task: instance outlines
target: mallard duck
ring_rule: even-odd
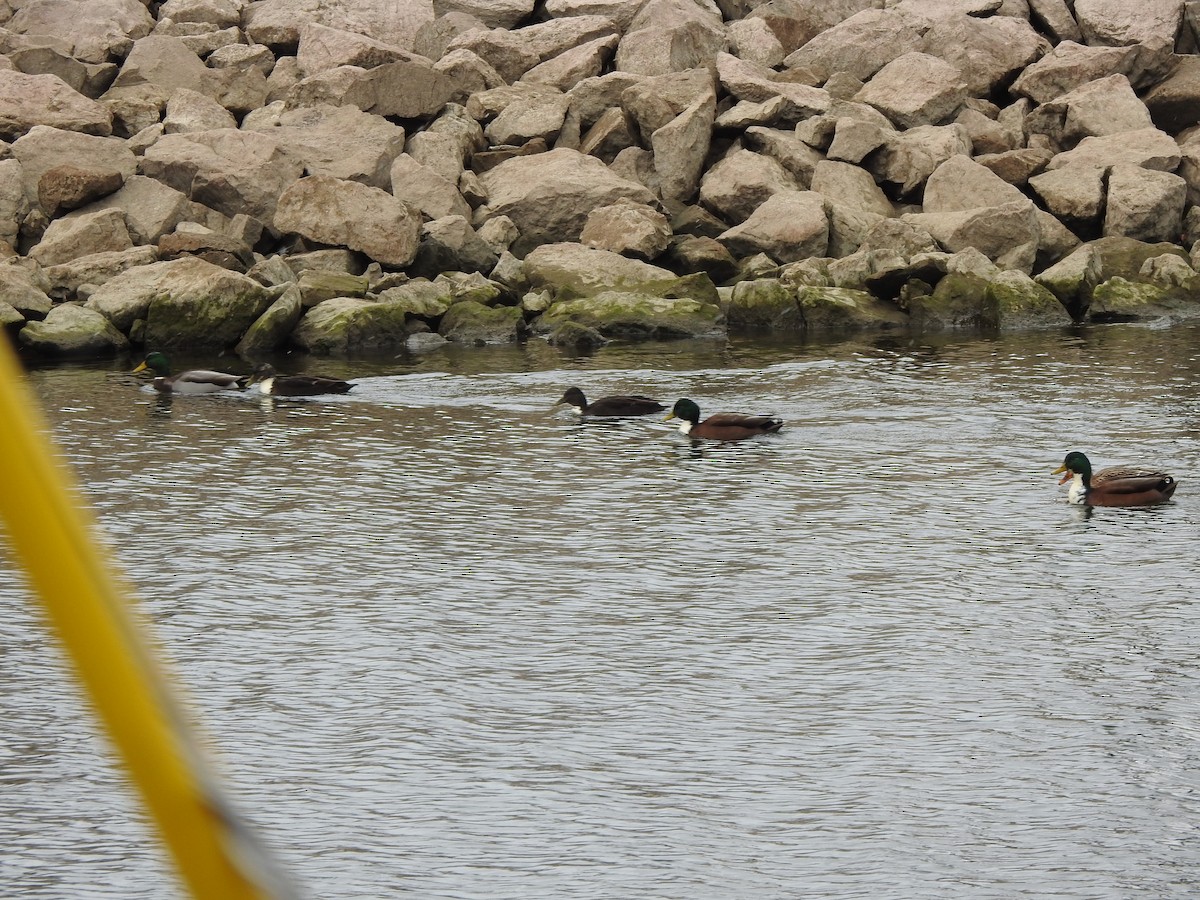
[[[562,397],[555,405],[566,403],[575,408],[582,416],[604,417],[637,416],[661,411],[667,408],[654,399],[638,395],[616,395],[603,397],[588,405],[584,393],[577,386],[567,389]]]
[[[165,355],[160,352],[152,352],[133,370],[135,373],[150,370],[157,374],[152,383],[155,390],[164,393],[199,394],[216,392],[226,390],[241,390],[248,377],[201,369],[187,370],[174,375],[170,375],[170,365]]]
[[[292,397],[336,393],[347,393],[355,384],[341,380],[317,375],[279,375],[271,365],[263,363],[249,379],[249,385],[257,384],[261,393],[265,395],[286,396]]]
[[[721,441],[734,441],[758,435],[777,432],[782,428],[783,421],[777,417],[744,415],[735,413],[717,413],[700,422],[700,409],[694,401],[685,398],[677,401],[665,420],[676,418],[681,420],[679,430],[693,439],[700,438]]]
[[[1138,506],[1169,501],[1178,484],[1172,476],[1153,469],[1124,466],[1109,467],[1094,473],[1088,457],[1080,452],[1074,451],[1067,454],[1062,465],[1051,474],[1065,473],[1058,484],[1073,480],[1067,496],[1070,503],[1095,506]]]

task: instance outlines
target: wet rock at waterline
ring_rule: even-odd
[[[408,348],[418,334],[467,343],[544,339],[582,348],[612,339],[724,333],[730,329],[1021,328],[1199,315],[1193,241],[1200,235],[1199,34],[1185,3],[1157,0],[1134,9],[1115,3],[818,3],[765,4],[385,2],[164,4],[158,11],[119,0],[29,4],[5,14],[0,49],[0,283],[4,328],[26,353],[106,353],[130,340],[191,349],[335,353]]]

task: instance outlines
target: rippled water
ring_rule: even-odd
[[[218,757],[231,793],[308,895],[322,898],[1193,897],[1200,893],[1200,625],[1195,559],[1200,495],[1200,329],[1117,327],[992,339],[894,337],[799,347],[752,341],[614,347],[574,360],[537,345],[358,363],[309,362],[312,369],[360,381],[350,396],[274,403],[246,395],[160,399],[116,368],[52,367],[29,374],[122,569],[130,576]],[[0,571],[0,894],[33,898],[176,898],[179,891],[7,559]],[[572,383],[588,392],[691,396],[703,408],[783,415],[784,432],[744,443],[695,447],[659,418],[583,424],[552,402]],[[1069,507],[1050,473],[1069,448],[1087,451],[1097,465],[1154,460],[1182,480],[1175,502],[1148,510]]]

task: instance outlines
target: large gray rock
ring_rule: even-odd
[[[37,278],[23,265],[8,263],[0,265],[0,302],[16,310],[26,319],[43,319],[51,309],[52,301],[45,291],[50,288],[45,278]]]
[[[863,10],[817,35],[788,55],[784,62],[790,69],[806,69],[812,72],[819,82],[824,82],[836,73],[845,73],[864,83],[888,63],[900,56],[924,49],[923,35],[929,24],[922,17],[911,17],[896,9],[872,9]]]
[[[421,57],[413,56],[408,59],[364,69],[354,66],[342,66],[315,74],[301,80],[288,93],[287,102],[290,107],[313,106],[321,104],[357,106],[362,111],[381,116],[403,118],[421,118],[436,115],[455,94],[455,86],[451,79]]]
[[[407,204],[384,191],[354,182],[318,175],[299,179],[279,197],[273,221],[278,231],[295,233],[314,241],[356,250],[385,265],[401,267],[408,265],[416,255],[420,226],[419,215]]]
[[[19,8],[5,26],[17,34],[52,36],[63,43],[72,56],[86,63],[105,63],[111,59],[125,57],[134,41],[150,33],[155,24],[145,5],[137,0],[89,0],[85,3],[68,0],[35,0],[9,6]]]
[[[967,85],[958,68],[935,57],[920,52],[906,54],[891,61],[875,74],[855,97],[856,101],[868,104],[882,112],[895,124],[906,129],[922,125],[937,125],[953,116],[967,97]]]
[[[384,64],[411,58],[411,54],[402,48],[382,42],[364,34],[326,26],[316,22],[306,22],[299,29],[299,39],[296,57],[300,72],[306,77],[343,66],[352,66],[368,69]]]
[[[1090,82],[1067,92],[1043,104],[1026,119],[1026,131],[1048,135],[1052,145],[1063,149],[1071,147],[1084,138],[1154,128],[1147,106],[1136,95],[1126,76],[1118,74]]]
[[[822,195],[815,192],[791,190],[772,194],[743,222],[726,231],[718,239],[735,257],[748,257],[758,253],[765,253],[778,262],[787,263],[810,257],[826,256],[829,242],[829,223]]]
[[[35,126],[41,125],[93,135],[108,135],[112,133],[112,115],[106,106],[77,92],[55,75],[29,75],[11,70],[0,69],[0,139],[14,140]]]
[[[454,215],[470,218],[472,210],[459,191],[456,182],[451,182],[436,170],[421,164],[408,154],[401,154],[395,158],[390,171],[391,193],[431,219]]]
[[[772,195],[787,191],[796,191],[801,187],[794,176],[772,158],[746,150],[739,150],[726,157],[708,170],[701,180],[699,196],[701,203],[726,221],[737,224],[744,221]]]
[[[166,105],[166,111],[163,122],[164,133],[177,133],[237,127],[237,123],[232,114],[215,100],[204,94],[185,88],[179,88],[173,92]]]
[[[38,189],[41,178],[49,170],[65,165],[75,165],[85,159],[90,167],[118,172],[125,181],[137,173],[137,160],[124,141],[116,138],[88,135],[40,125],[31,129],[12,144],[11,153],[20,163],[20,174],[26,196],[31,203],[38,203]]]
[[[512,158],[479,175],[489,199],[486,205],[476,210],[476,225],[499,216],[507,216],[519,229],[520,235],[511,248],[515,256],[522,257],[539,244],[578,240],[590,211],[625,198],[641,203],[651,203],[655,198],[646,188],[616,175],[598,159],[568,149],[560,149],[532,156]]]
[[[1115,165],[1130,164],[1172,173],[1181,164],[1180,146],[1167,134],[1155,128],[1146,128],[1138,130],[1085,138],[1074,149],[1057,154],[1047,165],[1048,171],[1068,166],[1085,166],[1108,167]]]
[[[1068,225],[1085,233],[1093,233],[1097,230],[1104,210],[1106,194],[1105,176],[1107,171],[1102,167],[1077,165],[1064,167],[1035,176],[1029,180],[1029,187],[1042,202],[1050,213]]]
[[[277,48],[295,47],[298,43],[302,26],[312,22],[332,28],[364,34],[384,43],[411,50],[419,29],[434,19],[432,0],[407,0],[401,4],[393,0],[344,0],[332,4],[325,0],[263,0],[248,5],[242,21],[247,35],[254,42]]]
[[[265,222],[271,222],[279,194],[302,174],[304,165],[271,136],[257,132],[244,132],[237,129],[223,129],[213,131],[165,135],[147,150],[142,159],[142,172],[186,194],[192,199],[228,216],[244,213]]]
[[[956,155],[970,155],[971,147],[969,135],[963,126],[957,124],[944,126],[920,126],[905,131],[887,134],[884,144],[865,161],[865,167],[880,181],[896,185],[901,195],[908,196],[914,194],[943,162]]]
[[[1104,219],[1103,234],[1128,237],[1148,243],[1180,240],[1183,228],[1183,218],[1187,189],[1185,180],[1168,172],[1153,171],[1136,166],[1123,165],[1113,167],[1109,175],[1106,213]]]
[[[182,193],[155,179],[139,175],[135,175],[127,180],[119,190],[88,205],[82,211],[93,212],[108,209],[118,210],[122,213],[131,238],[137,244],[156,243],[164,235],[173,231],[179,223],[187,220],[193,216],[193,203]]]
[[[681,0],[649,0],[641,8],[621,40],[616,53],[616,67],[624,71],[647,75],[656,75],[687,70],[711,64],[719,53],[727,49],[727,40],[720,13],[716,9]]]
[[[540,245],[525,256],[522,266],[525,281],[533,289],[548,289],[561,296],[588,296],[610,288],[633,288],[646,291],[650,287],[677,283],[677,278],[670,270],[641,261],[628,258],[611,251],[586,247],[578,243],[564,243]]]
[[[1132,75],[1138,61],[1139,47],[1088,47],[1074,41],[1064,41],[1047,54],[1023,70],[1013,83],[1012,92],[1030,99],[1037,103],[1045,103],[1086,83],[1115,74]]]
[[[111,356],[129,349],[129,341],[101,314],[74,304],[65,304],[52,309],[43,321],[29,321],[20,331],[18,337],[21,345],[38,354],[80,357]]]
[[[623,199],[612,205],[597,208],[589,215],[579,241],[586,246],[646,260],[653,260],[664,252],[670,244],[671,232],[670,224],[664,215],[648,205]]]
[[[930,16],[932,27],[924,34],[923,51],[946,61],[959,70],[971,97],[989,97],[1001,90],[1019,73],[1049,50],[1048,42],[1036,32],[1024,16],[998,15],[984,18],[966,14],[957,14],[944,8]]]
[[[420,242],[416,256],[408,270],[412,275],[434,278],[444,272],[463,273],[491,272],[498,261],[498,255],[492,248],[471,226],[468,220],[460,215],[448,215],[431,221],[422,226]]]
[[[651,136],[651,144],[660,193],[664,203],[671,207],[689,202],[696,196],[710,144],[716,108],[715,93],[709,92],[700,97],[670,121],[654,130]]]
[[[123,215],[118,209],[106,209],[93,212],[80,212],[51,222],[39,243],[30,250],[29,256],[45,267],[60,264],[85,255],[102,252],[123,251],[133,246]]]
[[[47,284],[46,290],[54,297],[60,299],[73,299],[82,285],[100,286],[126,270],[151,264],[159,260],[156,246],[139,246],[122,251],[104,252],[78,257],[66,263],[46,267],[41,271]]]
[[[1130,45],[1139,43],[1173,45],[1182,23],[1183,4],[1175,0],[1145,0],[1134,5],[1118,0],[1075,0],[1075,15],[1086,43],[1096,45]]]
[[[319,104],[284,111],[269,125],[264,125],[263,130],[303,163],[306,173],[312,175],[324,175],[386,189],[390,186],[390,166],[403,150],[406,138],[406,130],[381,116],[365,112],[353,106],[334,106]]]
[[[493,145],[519,145],[540,137],[548,144],[553,144],[562,129],[570,101],[566,94],[553,87],[542,85],[530,85],[525,89],[519,91],[494,120],[485,127],[484,134]]]
[[[604,37],[600,37],[576,47],[571,48],[529,69],[522,77],[523,82],[543,84],[565,92],[584,79],[600,76],[618,43],[620,36],[613,34]]]
[[[1024,199],[998,206],[972,209],[957,212],[912,214],[905,216],[905,220],[929,232],[948,252],[955,253],[970,248],[978,250],[1002,269],[1011,269],[1031,273],[1040,240],[1040,229],[1035,207],[1030,201]]]

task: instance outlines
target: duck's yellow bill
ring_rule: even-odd
[[[133,371],[133,373],[139,373],[148,369],[148,367],[144,361],[138,365]]]

